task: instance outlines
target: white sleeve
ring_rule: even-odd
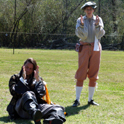
[[[26,80],[22,77],[21,76],[19,80],[25,85],[29,83],[26,82],[28,81]]]
[[[77,21],[75,33],[77,37],[78,37],[83,41],[85,41],[87,39],[88,35],[88,30],[86,26],[85,27],[85,22],[83,27],[81,24],[81,23],[80,19],[82,18],[78,18]]]
[[[99,23],[100,24],[95,27],[95,34],[97,39],[101,39],[101,37],[105,34],[104,25],[102,20],[101,17],[99,17],[100,20]]]

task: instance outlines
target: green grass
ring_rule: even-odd
[[[8,88],[8,82],[11,75],[18,73],[23,63],[27,58],[32,57],[36,60],[40,68],[40,74],[47,83],[50,95],[52,102],[59,104],[65,107],[65,109],[68,114],[66,117],[67,120],[65,124],[124,124],[124,52],[120,51],[102,51],[101,64],[99,75],[100,79],[98,81],[98,86],[97,90],[94,95],[94,100],[100,104],[100,107],[92,106],[87,106],[88,96],[88,79],[85,81],[83,90],[82,91],[80,100],[81,104],[79,107],[75,108],[71,107],[75,98],[75,81],[74,76],[77,69],[78,63],[77,64],[78,58],[77,53],[73,50],[42,50],[20,49],[16,49],[14,56],[12,49],[0,49],[0,94],[1,92],[0,99],[0,124],[5,124],[3,123],[12,124],[33,124],[33,121],[20,119],[20,120],[11,121],[7,119],[8,114],[6,110],[6,106],[7,106],[11,98]]]

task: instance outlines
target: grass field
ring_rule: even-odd
[[[12,121],[8,120],[8,114],[6,110],[6,106],[7,106],[11,98],[8,88],[8,83],[10,76],[19,72],[21,67],[23,63],[27,58],[32,57],[37,61],[37,63],[40,67],[40,74],[47,83],[51,99],[53,103],[59,104],[65,107],[65,109],[68,114],[66,117],[67,120],[65,124],[124,124],[124,52],[120,51],[102,51],[101,64],[99,75],[98,86],[97,90],[94,95],[94,100],[100,104],[100,107],[94,106],[87,106],[88,96],[88,79],[85,81],[83,90],[82,91],[80,100],[81,104],[79,107],[75,108],[71,107],[75,98],[75,81],[74,76],[77,69],[78,63],[77,64],[78,58],[77,53],[73,50],[42,50],[20,49],[16,49],[14,56],[12,49],[0,49],[0,124],[33,124],[33,121],[29,120],[22,120],[24,119]]]

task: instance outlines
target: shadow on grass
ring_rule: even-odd
[[[7,123],[11,122],[12,123],[13,122],[17,124],[32,124],[31,120],[21,119],[21,118],[14,120],[10,120],[8,116],[3,116],[5,117],[0,117],[0,122]]]
[[[65,111],[67,112],[67,116],[76,115],[74,114],[79,114],[80,111],[83,110],[87,109],[90,105],[86,104],[86,105],[78,107],[74,107],[70,106],[65,107]]]

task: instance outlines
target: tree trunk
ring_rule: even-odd
[[[73,8],[67,16],[67,13],[63,19],[63,21],[66,21],[67,22],[69,18],[73,13],[81,4],[84,0],[81,0],[77,6],[74,7],[76,8]],[[62,23],[58,23],[58,25],[50,32],[53,33],[58,29],[61,24]],[[49,38],[50,35],[46,36],[46,37],[42,43],[46,45],[47,42],[46,42]]]
[[[11,36],[11,41],[13,45],[13,50],[15,46],[14,47],[14,43],[15,43],[18,30],[19,22],[22,18],[27,12],[28,11],[27,7],[31,4],[32,0],[30,0],[27,5],[23,12],[21,13],[19,17],[14,20],[13,28]],[[13,54],[14,54],[14,53],[13,52]]]
[[[117,31],[117,24],[116,20],[117,16],[116,18],[117,12],[117,0],[112,0],[112,17],[114,26],[113,29],[114,32]]]

